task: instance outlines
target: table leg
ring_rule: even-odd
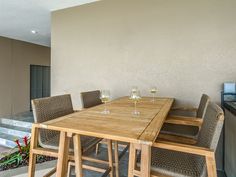
[[[81,177],[83,176],[82,169],[82,157],[81,142],[80,135],[77,134],[73,136],[74,150],[75,165],[76,177]]]
[[[31,137],[30,149],[29,162],[28,173],[28,177],[34,177],[35,175],[35,170],[36,158],[36,154],[33,153],[33,149],[37,148],[38,140],[38,130],[39,132],[38,128],[36,128],[33,124],[32,128]]]
[[[129,158],[128,173],[128,177],[132,177],[134,176],[134,172],[136,160],[136,152],[135,145],[132,143],[130,143],[129,154]]]
[[[119,177],[119,157],[118,142],[116,141],[114,141],[114,149],[115,153],[114,151],[115,156],[115,160],[116,172],[116,177]]]
[[[141,175],[139,176],[144,177],[150,177],[150,173],[151,173],[150,169],[151,163],[151,146],[149,145],[143,145],[145,144],[141,145]]]
[[[109,166],[111,168],[110,177],[113,177],[113,167],[112,152],[112,141],[111,140],[107,140],[108,152]]]
[[[67,137],[67,133],[65,132],[61,132],[60,135],[59,149],[58,153],[58,157],[57,168],[56,177],[65,177],[67,173],[68,167],[68,161],[69,145],[69,137]]]

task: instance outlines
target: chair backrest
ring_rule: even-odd
[[[50,97],[37,99],[32,100],[32,106],[34,117],[35,124],[36,123],[40,123],[54,119],[69,114],[74,113],[71,98],[71,97],[68,93],[67,95],[63,95]],[[44,144],[44,142],[46,142],[52,138],[57,135],[57,132],[48,130],[43,130],[42,128],[39,133],[39,141],[40,145]]]
[[[217,145],[219,140],[223,125],[224,121],[224,115],[223,111],[217,104],[213,103],[209,103],[207,107],[206,113],[205,113],[202,125],[198,136],[197,145],[198,146],[212,149],[212,150],[216,151]]]
[[[213,103],[209,103],[207,107],[206,112],[203,118],[203,123],[200,130],[197,141],[197,146],[212,149],[215,153],[217,146],[218,142],[220,138],[221,132],[223,127],[224,119],[224,115],[223,111],[217,104]],[[199,158],[197,164],[198,169],[202,171],[201,173],[201,177],[205,177],[207,176],[206,163],[203,157],[201,158]]]
[[[210,97],[208,95],[204,94],[203,93],[198,107],[198,108],[196,116],[199,118],[203,118],[206,112],[207,107],[210,101]]]
[[[100,91],[98,90],[94,90],[96,91],[82,92],[81,95],[81,99],[83,108],[89,108],[97,105],[102,104],[100,97]]]

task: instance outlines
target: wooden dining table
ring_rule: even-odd
[[[107,139],[114,141],[118,141],[130,143],[129,156],[129,169],[128,173],[129,177],[136,175],[143,177],[150,177],[151,151],[151,146],[155,141],[168,114],[174,101],[174,98],[156,98],[153,102],[151,97],[143,97],[137,104],[137,110],[141,113],[137,115],[132,114],[134,107],[134,102],[127,97],[122,97],[109,102],[106,106],[110,113],[111,114],[101,114],[104,108],[104,104],[80,111],[46,122],[42,123],[36,126],[46,129],[55,130],[65,134],[65,133],[89,136]],[[68,159],[64,156],[68,155],[68,149],[65,148],[66,136],[60,136],[59,150],[59,154],[57,165],[57,177],[62,177],[65,162]],[[141,154],[140,171],[138,172],[134,170],[135,160],[131,160],[136,158],[136,149],[140,150]],[[75,163],[75,165],[81,165],[76,163]]]

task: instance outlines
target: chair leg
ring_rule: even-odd
[[[29,177],[34,177],[35,175],[35,170],[36,158],[36,154],[33,153],[33,149],[36,148],[37,148],[38,140],[38,130],[39,132],[38,128],[33,125],[31,135],[30,153],[29,158],[28,176]]]
[[[107,140],[108,152],[108,154],[109,166],[111,170],[110,173],[110,177],[113,177],[113,162],[112,153],[113,155],[112,150],[112,141],[111,140]]]
[[[70,177],[71,169],[71,162],[68,162],[68,166],[67,177]]]
[[[210,158],[209,156],[207,157],[206,158],[207,169],[208,177],[217,177],[217,174],[216,165],[214,153]]]
[[[83,176],[82,169],[82,155],[81,144],[80,135],[77,134],[73,136],[74,150],[75,165],[76,177],[81,177]]]
[[[96,155],[98,155],[100,144],[101,143],[97,143],[96,146],[96,150],[95,151]]]
[[[119,177],[119,154],[118,147],[118,143],[116,140],[114,143],[114,149],[115,153],[114,151],[115,156],[115,160],[116,172],[116,177]]]
[[[48,173],[43,176],[44,177],[51,177],[56,171],[56,167],[54,168],[48,172]]]

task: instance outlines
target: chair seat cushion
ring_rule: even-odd
[[[58,132],[54,137],[49,139],[48,141],[44,142],[40,142],[40,146],[42,146],[44,148],[48,148],[56,150],[58,150],[59,145],[59,141],[60,135]],[[98,140],[98,138],[86,136],[81,136],[81,142],[82,150],[90,145],[94,142]],[[69,144],[70,150],[71,151],[73,151],[74,147],[73,149],[73,142],[71,138],[70,142],[70,146]]]
[[[165,134],[176,135],[188,137],[192,138],[196,138],[198,134],[199,130],[199,128],[195,126],[189,126],[181,125],[177,125],[165,123],[162,128],[161,131],[161,133]]]
[[[163,149],[156,148],[152,148],[151,158],[151,170],[155,172],[162,173],[160,174],[178,177],[196,177],[205,176],[201,174],[201,173],[205,165],[205,161],[203,157],[195,155],[179,152],[175,151],[171,151]],[[138,159],[138,166],[140,166],[140,156]]]

